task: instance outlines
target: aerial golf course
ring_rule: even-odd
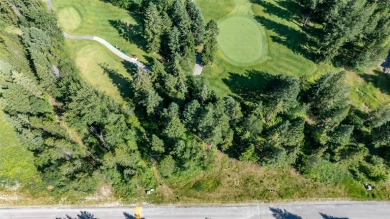
[[[296,77],[302,77],[310,81],[314,81],[324,74],[337,69],[330,65],[314,63],[308,52],[307,39],[305,33],[301,30],[299,12],[301,5],[281,0],[254,1],[246,0],[220,0],[216,1],[204,0],[194,0],[201,8],[206,22],[212,19],[216,20],[220,30],[217,55],[213,65],[205,67],[200,77],[206,79],[209,85],[221,96],[232,94],[238,95],[248,89],[257,89],[267,84],[267,75],[283,74]],[[137,54],[141,62],[146,62],[157,55],[146,53],[145,42],[138,36],[143,24],[138,15],[103,2],[98,0],[79,1],[75,0],[53,0],[54,10],[64,31],[74,35],[91,35],[100,37],[130,54]],[[85,80],[119,101],[126,97],[126,86],[132,82],[121,59],[96,42],[90,41],[71,40],[67,39],[71,52]],[[390,99],[374,86],[364,83],[360,76],[354,72],[349,72],[349,81],[354,88],[352,92],[353,102],[356,106],[366,105],[374,108]],[[124,34],[119,33],[124,24],[133,26],[135,31],[131,33],[127,33],[131,39],[125,39]],[[102,67],[102,63],[110,69],[112,74],[108,74]]]
[[[380,50],[387,53],[389,48],[378,44],[390,45],[390,38],[378,38],[377,44],[365,52],[355,56],[370,41],[355,41],[338,48],[333,48],[342,37],[330,40],[329,34],[341,32],[325,25],[334,25],[332,10],[324,16],[319,12],[305,22],[304,14],[313,8],[301,0],[139,0],[49,0],[13,0],[0,3],[0,24],[0,105],[0,208],[4,202],[11,205],[72,204],[94,205],[102,203],[137,204],[177,204],[236,203],[336,199],[390,200],[390,138],[390,75],[385,73],[390,60],[379,68],[379,54],[371,64],[363,65],[366,56]],[[374,33],[389,31],[379,21],[375,28],[362,31],[366,39],[374,38]],[[353,8],[357,18],[370,5],[387,3],[359,0],[361,8]],[[385,16],[389,25],[388,10],[370,10],[370,18]],[[368,20],[362,21],[352,25],[357,28],[368,26]],[[340,10],[342,2],[327,0],[327,4],[336,6]],[[349,26],[351,19],[335,17]],[[329,22],[321,21],[323,17],[331,18]],[[348,58],[351,65],[342,65]],[[358,0],[347,0],[352,4]],[[344,35],[352,31],[345,29]]]
[[[218,39],[219,44],[225,59],[231,64],[239,66],[249,66],[255,64],[266,57],[268,53],[268,48],[266,36],[264,28],[254,19],[254,15],[251,8],[252,4],[245,0],[234,0],[233,3],[227,5],[234,5],[234,7],[229,7],[230,11],[227,10],[223,16],[217,19],[218,21],[220,32]],[[199,4],[203,4],[201,0]]]

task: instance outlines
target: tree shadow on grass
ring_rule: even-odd
[[[263,98],[262,93],[268,89],[269,83],[276,77],[267,73],[251,70],[246,73],[247,74],[230,73],[228,78],[222,80],[230,89],[233,93],[239,96],[244,99],[252,100],[257,101],[255,100],[260,100]]]
[[[120,92],[121,96],[124,98],[128,98],[132,96],[131,87],[131,83],[130,79],[125,77],[119,73],[118,74],[118,70],[112,69],[106,64],[104,63],[99,64],[99,66],[103,69],[104,73],[108,75],[112,81],[113,84],[117,87]]]
[[[380,89],[381,92],[386,94],[390,94],[390,75],[383,73],[382,71],[374,70],[374,74],[364,74],[360,75],[366,82],[371,84],[379,89]]]
[[[301,55],[310,60],[315,60],[315,52],[314,54],[315,46],[315,42],[309,38],[306,33],[295,29],[290,27],[260,16],[256,16],[255,19],[261,24],[268,29],[273,31],[278,35],[272,35],[271,37],[272,41],[286,46],[294,52]]]
[[[289,11],[290,13],[290,20],[294,21],[297,25],[302,26],[304,22],[304,15],[303,17],[304,11],[304,7],[296,1],[288,0],[284,0],[282,1],[277,1],[276,3],[283,8]]]
[[[336,217],[332,216],[322,213],[319,214],[324,218],[322,219],[350,219],[346,217]]]
[[[284,209],[276,208],[274,208],[270,207],[270,209],[272,213],[273,216],[277,219],[301,219],[303,218],[299,216],[291,213]]]
[[[386,58],[382,64],[380,66],[384,68],[390,68],[390,49]]]
[[[145,51],[146,49],[146,42],[143,37],[142,35],[143,31],[143,28],[138,21],[136,25],[132,24],[119,20],[109,20],[110,25],[114,27],[123,38],[127,41],[138,46],[140,48]]]
[[[275,4],[261,0],[251,0],[252,3],[257,4],[263,7],[265,12],[269,14],[274,15],[285,20],[287,20],[291,21],[300,26],[302,26],[301,25],[299,14],[301,14],[302,8],[303,7],[296,2],[291,0],[285,1],[281,1],[275,2],[278,4]]]

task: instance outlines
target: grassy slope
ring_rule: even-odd
[[[314,182],[301,176],[289,168],[283,169],[276,169],[262,168],[256,163],[238,161],[218,152],[215,165],[212,169],[203,172],[191,177],[181,177],[170,179],[169,184],[174,194],[179,197],[180,202],[197,202],[201,203],[210,202],[224,203],[233,202],[245,202],[257,200],[267,201],[286,200],[293,200],[317,198],[343,198],[347,197],[346,193],[341,188]]]
[[[39,174],[36,169],[34,165],[33,156],[26,148],[22,146],[15,134],[13,129],[11,125],[6,121],[5,116],[1,108],[0,109],[0,140],[0,178],[7,179],[16,182],[20,182],[21,185],[33,184],[39,182]]]
[[[234,0],[196,0],[196,2],[202,9],[203,14],[206,20],[206,22],[210,21],[211,19],[218,20],[230,13],[234,8],[235,4]]]
[[[2,180],[8,180],[11,182],[17,182],[24,186],[39,182],[39,175],[34,165],[33,156],[19,141],[10,122],[6,120],[6,116],[3,111],[2,107],[3,103],[0,97],[0,191],[2,188]],[[3,80],[1,72],[8,72],[14,68],[10,63],[17,64],[17,69],[24,71],[28,71],[29,68],[28,63],[24,56],[23,51],[24,48],[20,46],[18,36],[21,32],[20,30],[14,27],[6,27],[3,31],[0,27],[0,36],[3,42],[5,49],[3,50],[0,46],[0,82]]]

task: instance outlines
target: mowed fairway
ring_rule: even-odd
[[[145,56],[149,56],[144,50],[144,43],[139,37],[136,32],[142,29],[140,22],[138,22],[136,16],[131,15],[128,11],[119,8],[99,0],[53,0],[54,12],[58,15],[59,22],[64,31],[74,35],[85,35],[101,37],[113,45],[117,46],[128,55],[136,54],[141,62],[146,62]],[[129,88],[131,78],[124,66],[122,60],[106,48],[96,42],[88,40],[75,40],[67,39],[66,41],[71,49],[71,53],[84,79],[99,90],[104,92],[119,102],[129,95]],[[128,28],[122,25],[131,25],[133,33],[128,33],[131,39],[127,40],[119,33],[119,29]],[[108,72],[104,70],[103,66],[107,67],[110,71]]]
[[[138,42],[134,36],[134,43],[125,40],[118,32],[119,27],[115,27],[117,22],[122,22],[126,24],[132,25],[135,30],[140,30],[140,24],[135,17],[131,15],[125,10],[99,0],[53,0],[54,12],[57,14],[59,22],[64,31],[74,35],[85,35],[101,37],[113,45],[116,45],[127,52],[127,54],[137,54],[141,61],[145,61],[143,56],[146,54],[143,50],[142,42]]]
[[[196,3],[202,8],[202,12],[207,22],[208,21],[212,19],[213,19],[217,21],[227,15],[235,8],[235,4],[234,0],[196,0]]]
[[[249,65],[255,63],[267,55],[267,44],[265,36],[261,31],[259,26],[253,21],[246,17],[234,16],[226,19],[219,23],[220,33],[218,37],[218,41],[221,48],[228,61],[236,65]]]
[[[84,80],[88,82],[100,91],[102,91],[120,103],[124,97],[128,97],[131,77],[127,72],[122,62],[123,60],[118,57],[114,54],[110,52],[103,46],[96,42],[92,42],[81,40],[76,40],[66,39],[73,52],[72,55],[78,67],[82,73]],[[110,71],[103,70],[106,66]]]

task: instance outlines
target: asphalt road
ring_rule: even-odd
[[[183,207],[165,206],[167,207],[151,206],[142,208],[142,218],[147,219],[203,219],[207,218],[214,219],[390,219],[390,202],[327,202],[325,203],[303,203],[281,204],[260,204],[244,206],[237,206]],[[46,219],[67,218],[88,219],[93,218],[80,212],[86,212],[94,215],[93,219],[134,219],[135,207],[114,207],[112,208],[20,208],[0,209],[0,219]]]

